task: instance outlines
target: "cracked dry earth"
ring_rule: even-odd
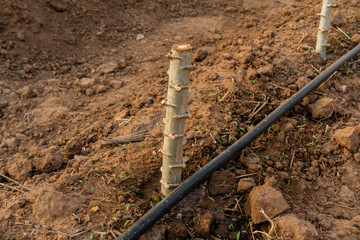
[[[0,6],[0,117],[0,237],[6,239],[115,239],[160,200],[160,172],[165,110],[160,101],[166,98],[169,62],[165,57],[173,44],[189,42],[194,50],[193,60],[197,68],[191,75],[188,109],[192,116],[186,123],[186,141],[184,151],[187,161],[182,177],[186,179],[251,129],[273,110],[335,61],[360,42],[360,2],[356,0],[339,0],[333,11],[326,62],[314,52],[321,0],[236,1],[160,0],[113,1],[79,0],[10,1],[3,0]],[[274,239],[344,239],[360,239],[360,155],[359,151],[360,87],[360,56],[347,63],[328,80],[285,115],[239,155],[212,175],[208,181],[197,188],[159,221],[142,239],[266,239],[269,235]],[[118,144],[103,144],[105,138],[113,138],[146,131],[137,141]]]

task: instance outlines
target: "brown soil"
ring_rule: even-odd
[[[164,57],[174,44],[188,42],[194,47],[194,58],[197,68],[191,75],[191,96],[188,108],[192,116],[187,122],[185,153],[187,159],[184,180],[232,144],[290,96],[333,62],[357,44],[351,37],[360,33],[360,3],[356,0],[340,0],[334,9],[328,49],[328,62],[322,61],[312,48],[315,44],[321,1],[271,0],[242,1],[154,0],[121,1],[73,0],[15,1],[3,0],[0,7],[0,100],[7,100],[10,104],[2,109],[3,115],[0,119],[0,171],[6,177],[0,177],[0,237],[9,239],[112,239],[120,232],[128,228],[159,200],[161,155],[164,108],[160,102],[166,97],[168,60]],[[252,236],[252,232],[267,225],[263,223],[250,226],[245,204],[253,185],[272,184],[283,196],[290,207],[286,212],[293,223],[314,226],[320,239],[360,239],[360,176],[359,131],[360,109],[360,67],[358,58],[348,62],[315,92],[311,94],[234,159],[223,168],[227,174],[218,178],[227,181],[226,189],[215,189],[212,196],[205,185],[198,188],[160,221],[154,231],[169,239],[262,239],[261,233]],[[99,142],[103,138],[120,136],[147,130],[149,134],[143,141],[117,145],[101,146]],[[304,229],[296,230],[282,222],[281,231],[286,236],[292,236],[288,231],[297,231],[302,234]],[[243,177],[248,178],[243,186],[236,186]],[[213,178],[212,187],[218,186]],[[12,182],[9,177],[22,185]]]

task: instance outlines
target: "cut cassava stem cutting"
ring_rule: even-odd
[[[328,46],[327,42],[328,40],[328,36],[331,18],[331,11],[333,6],[334,8],[334,0],[323,0],[323,2],[322,9],[320,14],[318,14],[320,17],[320,22],[317,37],[316,51],[319,53],[320,57],[324,60],[326,60],[326,47]]]
[[[182,169],[185,165],[183,157],[183,146],[186,141],[184,136],[185,128],[185,122],[186,118],[190,117],[187,108],[187,102],[190,95],[189,89],[190,73],[195,67],[192,62],[192,56],[191,52],[192,48],[189,44],[183,44],[179,45],[174,45],[171,50],[171,52],[165,56],[170,60],[170,67],[168,71],[169,79],[167,98],[163,102],[166,108],[166,117],[164,120],[165,125],[164,138],[164,143],[162,151],[163,155],[163,164],[161,168],[162,173],[161,184],[161,192],[166,196],[181,183],[181,179]]]

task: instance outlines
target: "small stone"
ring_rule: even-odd
[[[93,89],[89,88],[85,90],[86,97],[87,96],[92,96],[96,93],[95,92]]]
[[[96,93],[103,93],[107,91],[108,89],[109,88],[105,85],[99,85],[96,90]]]
[[[77,138],[72,138],[74,139],[69,140],[66,145],[65,148],[65,157],[69,159],[72,159],[75,155],[79,155],[82,151],[82,145],[81,140]]]
[[[273,69],[273,65],[272,64],[268,64],[266,65],[261,67],[257,70],[257,74],[262,75],[264,75],[271,74]]]
[[[21,41],[25,41],[25,35],[24,31],[19,31],[21,32],[17,32],[16,37],[17,39]]]
[[[210,177],[210,178],[207,184],[208,190],[210,194],[214,196],[219,195],[228,194],[232,192],[234,184],[235,184],[236,180],[236,175],[233,173],[229,171],[215,171]]]
[[[140,240],[161,240],[165,239],[166,227],[163,225],[157,225],[140,237]]]
[[[344,202],[349,203],[355,203],[356,201],[355,193],[348,188],[347,186],[343,185],[341,188],[340,193],[340,197]]]
[[[143,34],[139,34],[136,36],[136,40],[139,41],[143,40],[145,37]]]
[[[350,42],[356,43],[360,43],[360,34],[357,33],[353,35],[350,40],[352,41]]]
[[[196,62],[200,62],[204,60],[208,55],[208,51],[204,49],[198,49],[195,53],[193,57],[193,60]]]
[[[308,105],[308,108],[311,113],[313,118],[318,119],[326,118],[331,116],[334,110],[333,101],[333,99],[325,97],[318,100],[315,103]]]
[[[88,88],[94,85],[95,83],[95,79],[89,78],[82,78],[79,83],[82,88]]]
[[[255,182],[253,178],[242,178],[244,179],[240,179],[239,183],[238,181],[237,192],[240,193],[244,193],[248,191],[254,187],[256,186]]]
[[[185,224],[181,222],[177,222],[177,221],[175,222],[169,222],[168,225],[168,238],[171,239],[187,239],[189,236],[188,230]]]
[[[271,219],[279,215],[289,209],[290,207],[286,202],[281,193],[274,188],[268,185],[261,185],[263,186],[258,186],[252,189],[247,200],[245,204],[245,210],[246,214],[252,218],[254,224],[258,224],[267,221],[265,217],[260,211],[262,208],[265,212]]]
[[[196,222],[194,228],[196,237],[197,236],[206,238],[210,233],[211,227],[214,220],[214,216],[209,213],[205,213],[204,215],[200,217],[200,220]]]
[[[111,81],[110,81],[109,85],[114,88],[117,89],[121,88],[122,86],[123,88],[124,83],[123,81],[117,80],[113,80]]]
[[[296,215],[292,214],[287,214],[285,215],[274,219],[274,223],[276,227],[276,232],[280,239],[304,240],[316,240],[318,235],[318,234],[314,226],[310,223],[304,220],[299,219]]]
[[[351,152],[355,152],[358,148],[359,144],[359,140],[358,131],[355,127],[347,127],[345,128],[336,130],[333,136],[333,138],[335,141],[337,143],[342,146],[346,148]]]

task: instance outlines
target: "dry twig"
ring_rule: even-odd
[[[10,177],[5,176],[4,174],[0,173],[0,176],[3,177],[8,180],[17,184],[25,189],[25,190],[29,191],[31,190],[20,183],[16,181],[15,180],[10,178]]]
[[[100,140],[100,145],[104,146],[109,145],[116,144],[120,144],[132,142],[138,142],[144,140],[146,136],[148,136],[149,133],[146,131],[141,131],[143,132],[139,132],[127,135],[111,138],[105,138]]]

